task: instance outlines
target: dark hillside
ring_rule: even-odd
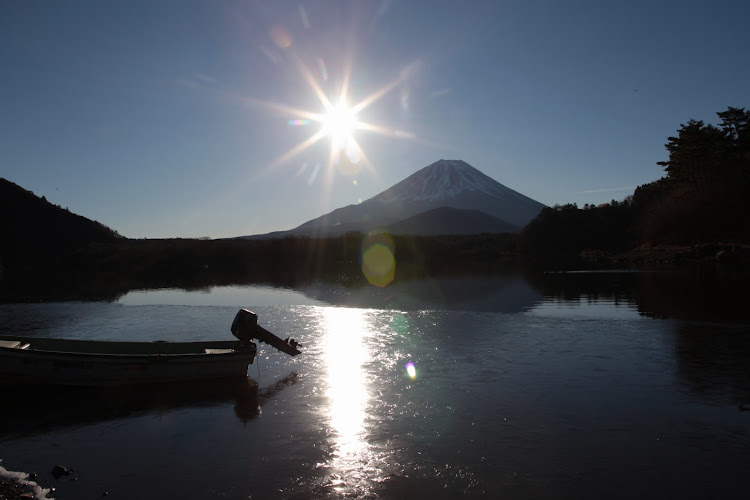
[[[524,253],[534,255],[561,256],[575,255],[585,250],[598,250],[608,252],[619,252],[627,250],[636,243],[633,225],[634,217],[631,199],[620,202],[614,201],[600,206],[586,206],[581,210],[574,204],[546,208],[522,230],[520,241],[520,250]]]
[[[477,210],[470,210],[447,207],[440,207],[414,216],[393,224],[386,226],[386,230],[392,234],[402,235],[452,235],[494,233],[518,233],[520,228],[496,217]]]
[[[667,178],[642,188],[663,189],[663,195],[649,202],[639,202],[635,229],[640,244],[685,244],[725,242],[744,243],[750,242],[750,183],[744,182],[717,183],[702,186],[699,191],[683,184],[664,182]],[[634,202],[640,198],[639,187],[634,196]],[[661,182],[664,186],[657,186]]]
[[[73,252],[92,243],[113,241],[121,238],[116,232],[99,223],[73,213],[49,202],[44,197],[40,198],[33,193],[5,179],[0,177],[0,260],[7,267],[21,263],[27,263],[40,259],[69,255]]]

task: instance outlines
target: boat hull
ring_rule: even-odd
[[[186,343],[158,342],[107,342],[57,339],[42,339],[2,336],[0,340],[8,342],[19,341],[22,345],[29,344],[28,348],[16,348],[0,347],[0,379],[7,382],[97,387],[139,384],[168,383],[197,380],[246,377],[248,366],[253,362],[256,352],[254,344],[247,345],[236,341],[194,342]]]

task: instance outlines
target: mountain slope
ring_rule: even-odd
[[[384,227],[386,232],[399,235],[459,235],[489,233],[511,233],[518,232],[520,228],[488,214],[475,210],[459,209],[448,207],[439,207],[416,215],[399,222]]]
[[[540,212],[544,205],[500,184],[465,162],[458,160],[440,160],[420,170],[383,192],[359,204],[340,208],[303,224],[286,233],[312,236],[341,234],[348,231],[367,231],[399,222],[412,216],[442,207],[483,212],[513,226],[523,227]]]
[[[111,241],[120,237],[117,233],[103,225],[50,203],[43,197],[41,198],[4,178],[0,178],[0,245],[0,255],[6,262],[33,259],[43,255],[62,254],[76,249],[93,242]]]

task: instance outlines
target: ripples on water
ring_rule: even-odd
[[[537,293],[516,284],[476,298],[477,308],[359,308],[324,305],[333,292],[314,290],[296,300],[284,290],[277,306],[268,303],[255,307],[264,326],[283,338],[291,334],[305,346],[304,354],[293,359],[265,349],[248,373],[256,383],[248,395],[245,389],[205,387],[157,394],[116,405],[99,401],[76,413],[67,403],[92,399],[91,395],[44,396],[51,405],[7,406],[0,438],[0,456],[10,468],[40,472],[40,480],[57,486],[61,498],[95,497],[108,490],[111,498],[318,498],[335,497],[390,498],[406,497],[453,498],[460,495],[508,496],[512,498],[693,497],[724,496],[741,492],[750,458],[749,412],[739,411],[749,395],[747,325],[659,319],[642,316],[633,301],[579,294],[575,301]],[[118,302],[0,305],[0,331],[75,338],[189,340],[230,338],[229,326],[236,309],[234,292],[221,290],[223,305],[197,306],[195,295],[163,294],[150,306],[145,294]],[[43,473],[57,463],[76,468],[77,481],[52,479]],[[416,298],[398,298],[399,289],[388,297],[388,305],[425,303]],[[513,306],[486,307],[498,297],[512,297]],[[722,338],[720,345],[706,339],[710,334]]]

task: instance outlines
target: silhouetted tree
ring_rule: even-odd
[[[669,159],[657,163],[665,169],[668,177],[682,185],[690,185],[696,190],[700,190],[708,183],[722,183],[726,184],[746,180],[750,177],[750,112],[742,108],[728,107],[726,111],[716,113],[721,120],[719,127],[692,119],[678,129],[677,135],[669,138],[665,146],[669,153]]]
[[[728,148],[725,160],[727,164],[727,173],[735,176],[735,180],[748,180],[750,177],[750,111],[746,111],[745,108],[737,108],[730,107],[725,111],[716,113],[721,120],[721,128],[726,137]]]
[[[735,144],[742,139],[747,140],[749,131],[748,125],[750,121],[750,111],[747,111],[743,108],[737,108],[730,107],[725,111],[716,113],[721,119],[721,128],[727,135],[731,141]]]
[[[676,136],[668,137],[668,142],[665,146],[669,153],[669,160],[656,163],[665,168],[667,176],[680,183],[688,183],[696,190],[700,189],[709,176],[714,176],[722,166],[722,161],[726,154],[727,145],[726,136],[723,131],[712,125],[707,125],[702,121],[690,119],[687,124],[682,124]]]
[[[631,247],[635,241],[632,231],[633,216],[630,200],[621,202],[613,200],[609,203],[598,206],[589,205],[580,210],[575,204],[556,205],[550,208],[546,208],[522,230],[519,239],[519,247],[522,252],[529,254],[544,254],[573,255],[585,250],[623,251]]]
[[[717,114],[721,122],[716,126],[692,119],[681,126],[665,146],[669,153],[669,160],[658,162],[667,172],[664,178],[638,187],[633,194],[622,201],[613,200],[609,203],[595,206],[586,203],[580,211],[575,204],[556,205],[545,209],[523,229],[518,240],[522,252],[532,254],[571,254],[589,250],[622,251],[641,243],[691,243],[729,241],[750,241],[750,111],[731,107]]]

